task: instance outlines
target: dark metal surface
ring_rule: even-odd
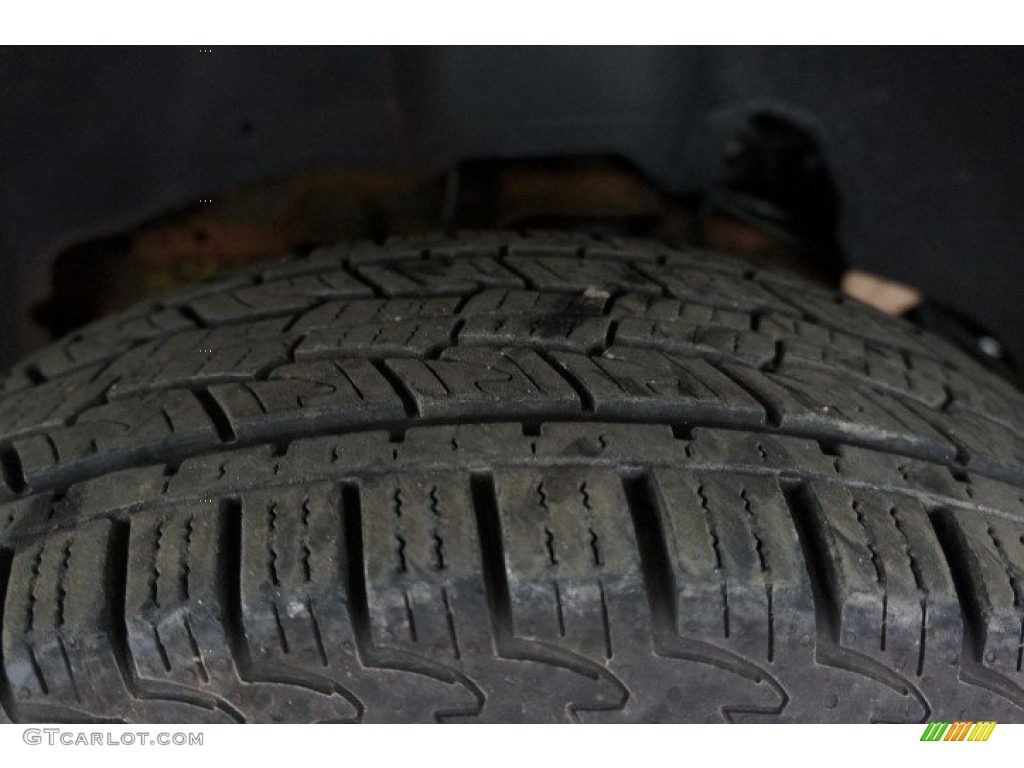
[[[1019,83],[1024,57],[1020,49],[528,48],[479,49],[214,48],[211,54],[196,48],[0,49],[0,266],[5,293],[0,308],[0,368],[45,339],[27,309],[46,295],[49,261],[57,251],[86,239],[120,231],[180,204],[212,197],[232,185],[332,163],[401,167],[429,173],[469,159],[615,153],[629,159],[659,184],[677,193],[711,189],[725,144],[752,115],[763,111],[782,115],[814,136],[833,176],[840,201],[839,242],[850,264],[918,285],[930,296],[997,330],[1018,359],[1024,358],[1024,216],[1024,90]]]

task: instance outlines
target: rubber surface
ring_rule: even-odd
[[[948,345],[855,302],[712,255],[676,252],[655,244],[559,235],[469,235],[327,249],[206,284],[86,328],[19,365],[3,383],[0,406],[0,583],[2,635],[1,716],[14,721],[823,721],[1024,720],[1024,397]]]

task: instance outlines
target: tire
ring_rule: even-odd
[[[2,635],[1,716],[15,722],[448,721],[831,721],[1024,720],[1024,397],[945,342],[839,295],[755,270],[741,262],[644,243],[568,235],[478,235],[329,248],[202,285],[89,326],[23,362],[3,383],[0,401],[0,584]]]

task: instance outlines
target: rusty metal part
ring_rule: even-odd
[[[58,337],[93,319],[222,271],[322,243],[364,238],[372,239],[449,228],[570,229],[648,237],[679,245],[696,244],[743,255],[763,265],[817,279],[827,279],[791,242],[753,224],[719,212],[702,211],[695,201],[673,196],[658,188],[631,165],[611,156],[573,159],[480,161],[466,164],[440,177],[386,169],[338,169],[299,173],[265,183],[243,186],[190,204],[123,234],[81,244],[61,253],[55,260],[52,295],[34,309],[34,318]]]

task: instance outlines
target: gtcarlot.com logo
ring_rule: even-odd
[[[955,722],[929,722],[921,737],[920,741],[987,741],[996,726],[996,721],[957,721]]]
[[[23,741],[29,745],[70,746],[203,746],[203,733],[171,732],[127,731],[118,733],[102,731],[81,731],[58,728],[27,728],[23,733]]]

